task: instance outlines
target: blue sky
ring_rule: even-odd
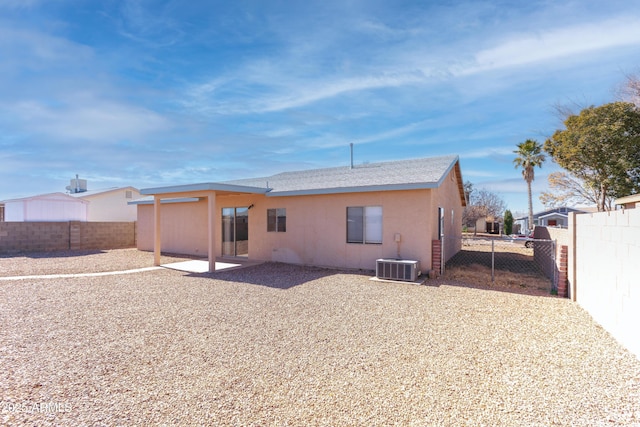
[[[502,195],[512,211],[526,211],[526,185],[512,163],[516,144],[532,137],[542,142],[563,124],[553,110],[554,104],[597,105],[616,100],[616,90],[627,74],[640,71],[640,1],[385,1],[251,1],[1,0],[0,13],[0,200],[63,190],[76,173],[89,181],[89,189],[131,185],[141,188],[164,185],[246,178],[291,170],[348,165],[350,142],[355,144],[355,164],[458,153],[464,179]],[[559,168],[549,163],[535,173],[534,204],[540,210],[539,193],[546,188],[546,176]]]

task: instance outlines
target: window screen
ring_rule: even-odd
[[[267,232],[286,232],[286,208],[278,208],[276,209],[267,209]]]
[[[347,243],[382,243],[382,206],[369,206],[365,207],[347,207]]]

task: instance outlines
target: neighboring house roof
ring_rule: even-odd
[[[635,195],[631,195],[616,199],[614,203],[617,205],[622,205],[624,206],[629,204],[640,203],[640,194],[633,194]]]
[[[95,196],[117,191],[128,190],[139,192],[137,188],[130,186],[124,187],[112,187],[104,189],[91,190],[74,193],[70,193],[67,195],[77,198],[82,198]]]
[[[582,209],[567,207],[560,207],[556,208],[550,209],[544,211],[538,212],[533,214],[534,219],[543,218],[554,215],[557,216],[562,216],[567,217],[569,212],[585,213],[586,211]],[[526,220],[528,219],[528,215],[516,218],[516,221]]]
[[[84,200],[79,200],[67,194],[60,192],[56,192],[54,193],[50,193],[38,195],[12,199],[6,200],[1,201],[1,203],[5,203],[21,201],[38,200],[57,200],[55,201],[63,200],[67,200],[87,204],[88,202]]]
[[[536,218],[540,219],[556,217],[568,218],[568,213],[556,212],[552,212],[544,215],[540,215]]]
[[[205,183],[145,189],[141,190],[141,194],[157,194],[204,190],[236,191],[251,193],[263,193],[269,196],[289,196],[399,190],[428,189],[439,187],[450,171],[455,168],[458,178],[458,187],[463,206],[466,205],[458,156],[437,157],[405,160],[359,165],[352,168],[348,166],[287,172],[265,177],[235,180],[215,183]]]

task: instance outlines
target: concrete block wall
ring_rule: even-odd
[[[23,252],[38,252],[89,249],[110,249],[135,247],[136,241],[135,222],[89,222],[72,221],[68,222],[0,222],[0,253],[8,254]]]
[[[41,251],[48,251],[65,250],[69,249],[69,224],[66,222],[0,222],[0,253],[34,252]]]
[[[569,282],[575,293],[572,297],[591,314],[593,318],[607,330],[620,342],[640,358],[640,331],[637,327],[640,323],[640,209],[629,209],[617,211],[575,215],[570,215],[569,232],[574,242],[574,247],[569,249]]]
[[[75,222],[71,222],[70,227],[78,226],[79,234],[75,240],[71,234],[71,249],[112,249],[134,247],[136,246],[135,235],[136,237],[135,222]]]

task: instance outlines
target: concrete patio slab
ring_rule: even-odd
[[[186,261],[164,264],[160,267],[181,271],[200,274],[209,272],[209,262],[205,260],[190,260]],[[224,270],[237,269],[260,264],[260,262],[238,261],[239,262],[221,261],[215,261],[215,268],[216,272]]]

